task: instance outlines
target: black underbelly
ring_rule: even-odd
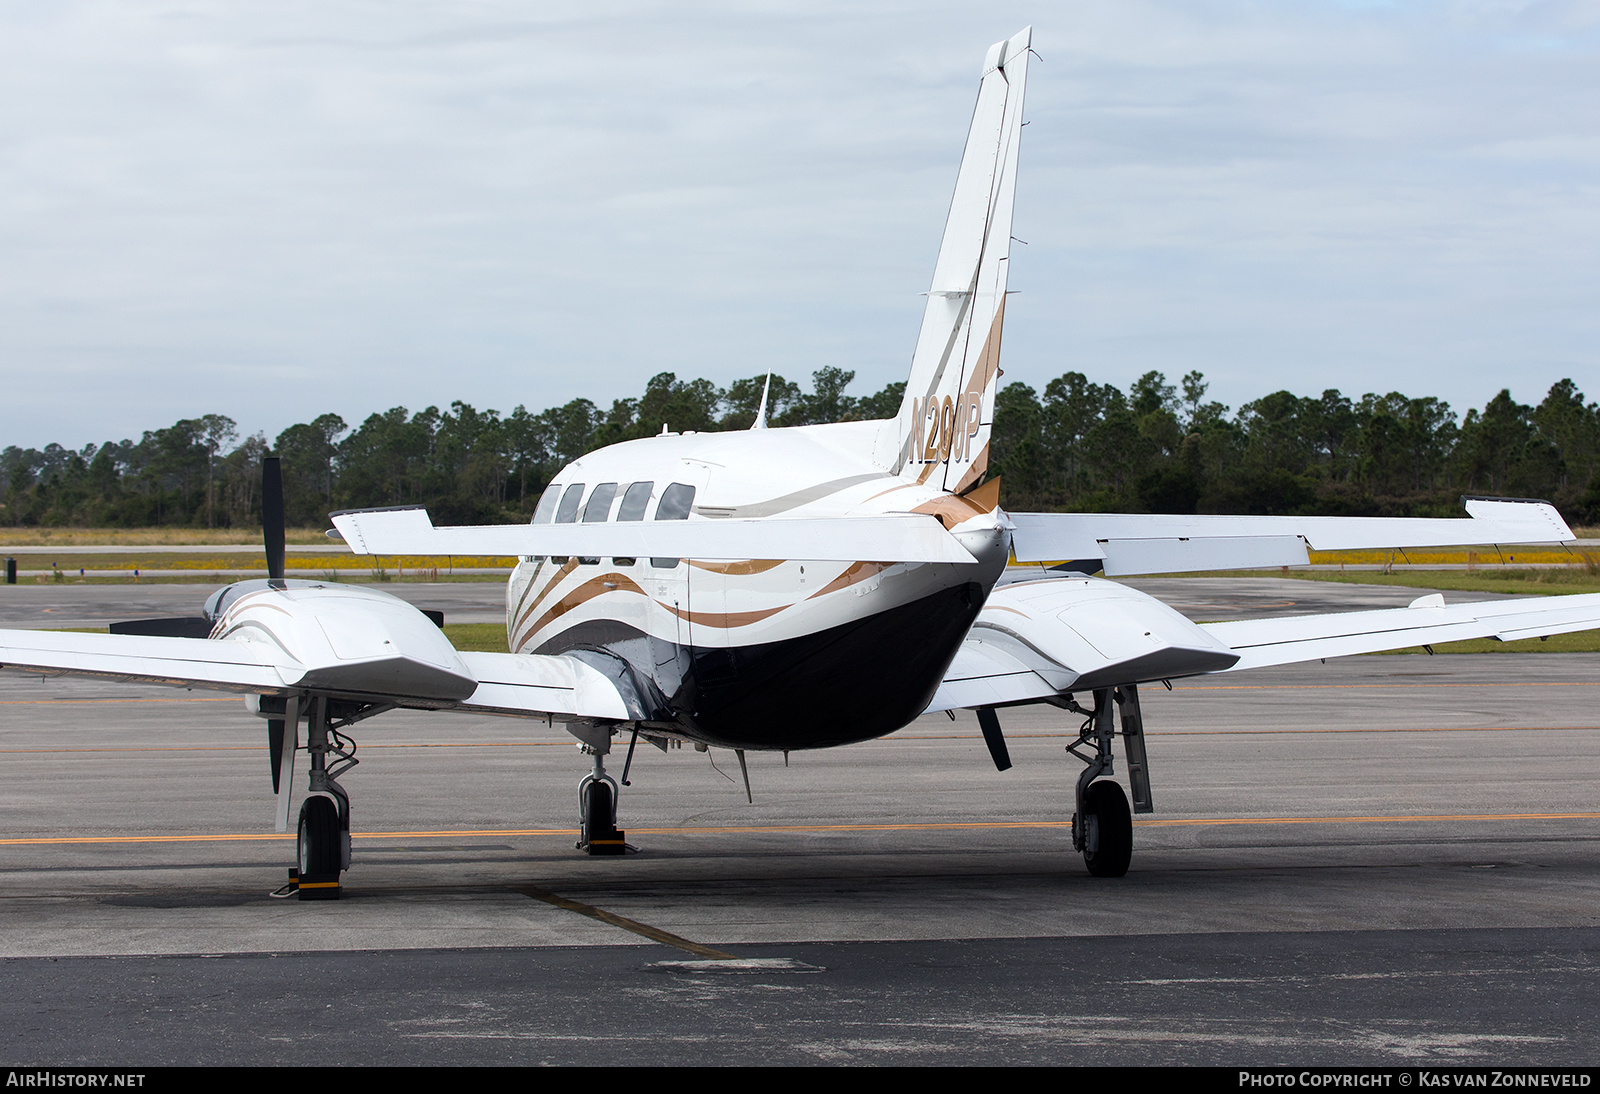
[[[614,677],[649,722],[677,725],[688,737],[710,744],[756,750],[797,750],[828,747],[882,736],[906,725],[925,710],[984,602],[983,585],[972,581],[947,588],[907,604],[799,638],[722,648],[684,647],[645,635],[633,627],[613,621],[585,621],[541,644],[539,654],[603,654],[596,665]]]
[[[953,586],[913,602],[813,634],[771,643],[692,651],[691,671],[673,696],[673,707],[689,715],[699,736],[713,744],[754,749],[800,749],[828,747],[882,736],[907,724],[925,710],[984,601],[983,587],[975,582]]]

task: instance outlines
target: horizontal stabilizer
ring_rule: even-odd
[[[720,561],[763,559],[929,563],[973,563],[973,556],[930,515],[910,514],[820,519],[729,519],[435,527],[424,507],[344,511],[330,515],[337,530],[355,553],[385,555],[479,555],[673,557]]]
[[[1309,550],[1397,549],[1469,545],[1546,543],[1572,540],[1574,535],[1554,507],[1547,502],[1465,498],[1470,519],[1318,517],[1265,517],[1200,515],[1033,513],[1009,514],[1015,525],[1013,548],[1017,562],[1081,561],[1100,560],[1107,576],[1252,568],[1306,564]]]

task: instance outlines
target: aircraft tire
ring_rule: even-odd
[[[340,824],[337,807],[331,799],[319,795],[307,798],[300,810],[297,845],[299,876],[303,878],[336,878],[340,871],[342,857]]]
[[[1085,812],[1098,818],[1098,851],[1084,851],[1085,863],[1090,874],[1096,877],[1122,877],[1127,873],[1131,861],[1132,845],[1131,814],[1126,796],[1119,784],[1110,780],[1102,780],[1091,784],[1085,793]]]
[[[614,832],[610,785],[598,779],[589,785],[586,797],[583,838],[586,844],[597,839],[608,839]]]

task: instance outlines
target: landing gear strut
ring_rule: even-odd
[[[297,894],[300,900],[338,899],[341,872],[349,868],[351,857],[349,796],[335,778],[356,765],[354,743],[337,731],[330,717],[332,701],[323,696],[310,697],[307,711],[308,793],[299,813],[296,878]],[[343,726],[368,714],[351,710],[352,717],[341,720]]]
[[[357,722],[393,708],[389,703],[362,703],[313,695],[295,694],[284,697],[258,696],[252,700],[253,709],[268,721],[268,740],[273,788],[277,798],[277,830],[287,831],[295,758],[300,748],[299,732],[303,719],[307,735],[305,749],[309,759],[307,794],[301,806],[297,829],[297,860],[288,884],[274,895],[296,895],[300,900],[337,899],[340,893],[340,873],[350,867],[350,798],[336,778],[357,765],[355,743],[341,732]]]
[[[580,822],[580,838],[577,847],[591,855],[620,855],[626,853],[625,833],[616,827],[616,807],[618,788],[616,781],[605,772],[604,757],[609,749],[601,750],[587,743],[582,747],[594,756],[593,771],[584,777],[579,788]]]
[[[1129,779],[1134,795],[1133,811],[1147,813],[1152,811],[1148,773],[1137,690],[1133,684],[1094,690],[1094,709],[1087,710],[1068,698],[1067,708],[1087,716],[1076,741],[1066,749],[1086,765],[1077,781],[1072,831],[1074,849],[1082,853],[1089,873],[1097,877],[1124,877],[1131,863],[1132,829],[1129,802],[1120,785],[1110,778],[1114,770],[1112,743],[1117,706],[1121,707],[1122,734],[1129,767]]]

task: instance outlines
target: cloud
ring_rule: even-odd
[[[543,406],[636,394],[660,370],[725,382],[772,368],[797,379],[826,364],[857,370],[861,392],[904,377],[985,47],[1031,20],[1028,6],[610,4],[539,15],[517,4],[64,4],[0,12],[0,358],[7,362],[0,445],[119,439],[212,410],[269,433],[331,409],[351,419],[395,405]],[[1144,370],[1207,372],[1216,396],[1234,405],[1278,386],[1439,394],[1464,409],[1508,384],[1526,401],[1562,376],[1592,373],[1596,328],[1596,10],[1593,4],[1164,3],[1099,0],[1037,25],[1019,199],[1006,374],[1039,386],[1071,367],[1124,386]]]

